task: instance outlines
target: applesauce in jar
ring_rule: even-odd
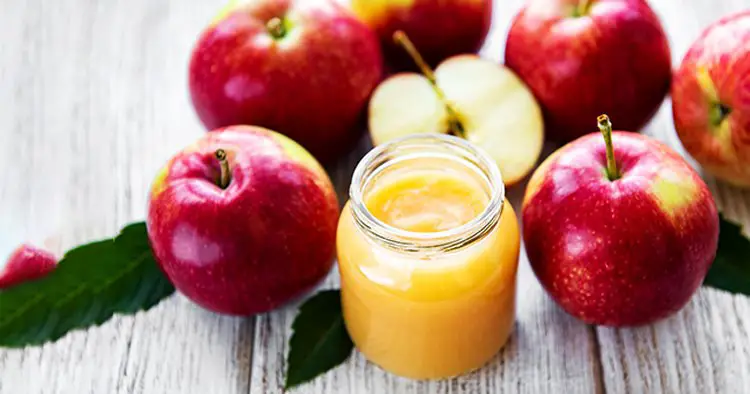
[[[357,348],[371,361],[397,375],[420,379],[443,378],[462,374],[480,367],[492,358],[507,341],[515,322],[515,293],[520,237],[515,212],[505,198],[502,180],[496,165],[485,153],[464,140],[451,136],[424,134],[393,141],[371,151],[358,165],[351,184],[350,198],[341,215],[337,236],[337,247],[341,277],[343,313],[347,329]]]

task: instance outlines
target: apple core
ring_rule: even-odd
[[[448,118],[449,126],[449,134],[465,139],[465,129],[460,119],[459,113],[447,99],[445,94],[441,88],[437,85],[437,80],[432,69],[427,63],[414,45],[404,31],[396,31],[393,35],[394,42],[403,47],[430,83],[431,86],[445,107]]]

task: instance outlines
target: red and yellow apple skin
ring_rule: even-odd
[[[337,197],[326,173],[313,157],[297,144],[284,136],[259,127],[237,126],[209,132],[193,145],[173,157],[161,171],[152,186],[147,221],[149,238],[157,261],[175,287],[191,300],[208,309],[219,313],[246,316],[271,310],[303,294],[326,276],[333,262],[338,211]],[[226,152],[231,179],[225,190],[219,187],[220,165],[214,154],[220,148]]]
[[[56,267],[58,262],[55,256],[47,251],[27,244],[23,244],[13,251],[7,261],[4,267],[0,272],[0,290],[6,289],[26,282],[40,279],[51,273]]]
[[[477,52],[482,46],[491,27],[493,0],[353,0],[352,7],[355,14],[376,32],[380,39],[386,59],[391,67],[397,70],[415,70],[414,63],[400,46],[393,41],[393,34],[399,30],[404,31],[427,62],[434,67],[444,60],[455,55]]]
[[[189,85],[193,103],[199,117],[208,129],[240,124],[256,125],[275,130],[297,141],[321,161],[328,162],[347,150],[356,140],[363,128],[359,124],[371,93],[382,77],[382,55],[376,35],[348,11],[330,0],[260,0],[241,3],[228,9],[204,31],[196,45],[190,62]],[[282,37],[276,37],[268,25],[275,18],[279,18],[283,32]]]
[[[506,65],[516,72],[531,89],[543,109],[546,136],[558,142],[567,142],[591,132],[592,122],[599,114],[606,113],[620,129],[639,131],[655,114],[669,89],[672,69],[668,41],[657,17],[644,0],[590,0],[588,9],[580,16],[576,16],[576,6],[586,0],[530,0],[513,21],[506,44],[505,59]]]
[[[673,78],[672,94],[674,123],[679,137],[687,151],[705,168],[715,176],[738,186],[750,187],[750,44],[750,10],[725,17],[708,27],[690,48]]]
[[[675,152],[663,144],[638,134],[626,132],[613,132],[613,141],[616,159],[622,177],[612,182],[607,178],[605,145],[601,135],[597,133],[585,136],[563,147],[548,158],[532,176],[523,203],[523,235],[530,263],[539,281],[555,301],[570,314],[588,323],[612,326],[629,326],[649,323],[674,313],[685,305],[701,284],[715,256],[719,233],[717,209],[709,190],[695,171]]]

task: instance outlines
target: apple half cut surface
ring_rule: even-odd
[[[403,73],[392,76],[379,85],[370,101],[369,114],[369,127],[373,144],[378,145],[393,139],[416,133],[449,133],[462,137],[484,149],[495,160],[507,185],[516,184],[533,169],[541,153],[544,136],[542,114],[538,104],[528,88],[513,72],[503,66],[474,55],[460,55],[448,59],[439,65],[433,75],[429,69],[424,69],[425,75],[413,73]]]

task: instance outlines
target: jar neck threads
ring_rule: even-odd
[[[501,215],[505,196],[505,190],[500,172],[495,163],[485,152],[465,140],[453,136],[437,134],[418,134],[391,141],[377,147],[368,153],[359,163],[355,169],[350,189],[350,205],[355,225],[369,238],[389,248],[405,252],[423,253],[446,252],[461,249],[483,238],[495,228]],[[428,163],[437,163],[441,161],[455,167],[471,176],[475,176],[488,196],[488,202],[483,212],[464,224],[457,227],[435,232],[414,232],[392,226],[375,217],[368,209],[365,203],[365,196],[384,174],[394,171],[406,171],[413,170]]]

